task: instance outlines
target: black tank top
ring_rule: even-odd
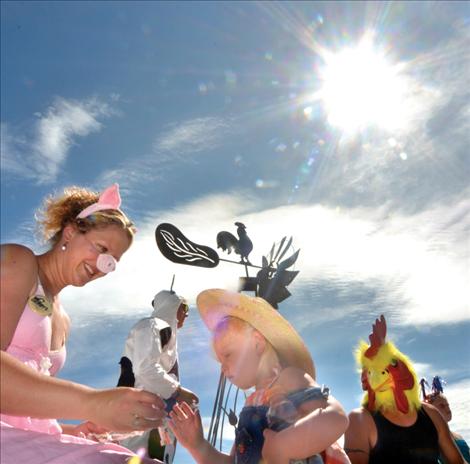
[[[394,424],[385,418],[379,411],[372,414],[377,430],[377,443],[370,453],[369,464],[437,464],[439,455],[438,434],[436,429],[431,419],[422,406],[417,414],[417,419],[415,423],[408,427],[399,426]]]

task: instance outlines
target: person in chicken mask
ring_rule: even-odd
[[[193,392],[181,386],[179,379],[177,331],[182,328],[190,307],[183,298],[171,290],[163,290],[157,293],[152,303],[153,311],[150,317],[143,318],[136,323],[130,331],[126,341],[123,355],[120,362],[121,370],[118,386],[133,386],[157,394],[166,401],[168,413],[176,402],[186,401],[190,404],[197,404],[198,398]],[[149,457],[161,459],[166,463],[171,463],[175,454],[176,441],[171,431],[164,426],[124,440],[122,444],[136,451],[145,448]]]

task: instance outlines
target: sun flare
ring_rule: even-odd
[[[399,65],[393,65],[388,62],[384,54],[374,49],[371,39],[367,37],[360,42],[356,48],[346,48],[336,53],[326,52],[324,55],[325,65],[321,72],[321,78],[323,82],[319,95],[325,106],[329,123],[346,131],[355,131],[363,129],[369,126],[374,126],[390,130],[399,126],[404,115],[405,92],[406,87],[404,78],[400,74]]]

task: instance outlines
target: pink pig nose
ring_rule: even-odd
[[[96,265],[99,271],[106,274],[111,272],[115,270],[117,263],[117,262],[114,257],[108,254],[100,254],[97,259]]]

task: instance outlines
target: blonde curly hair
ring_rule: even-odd
[[[77,215],[87,207],[97,202],[99,198],[99,193],[88,189],[75,186],[64,188],[63,194],[59,195],[50,195],[44,201],[43,205],[36,214],[36,218],[40,233],[45,241],[50,243],[53,246],[59,242],[64,228],[67,224],[75,224],[80,231],[84,233],[94,228],[101,228],[111,225],[115,225],[125,230],[131,242],[136,232],[136,228],[122,210],[104,210],[96,212],[86,218],[78,219]]]

